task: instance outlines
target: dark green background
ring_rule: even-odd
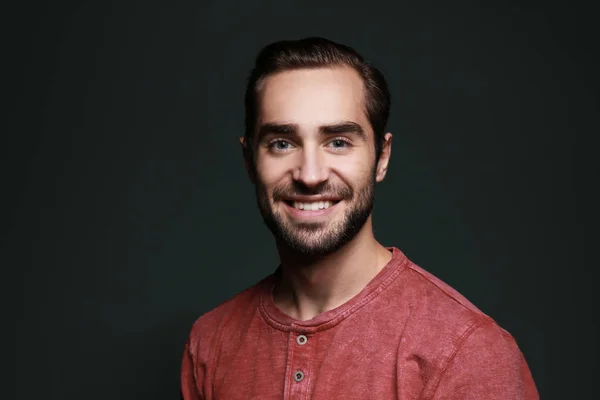
[[[412,260],[453,286],[513,334],[528,360],[543,399],[590,398],[595,376],[597,330],[594,323],[595,230],[597,172],[595,138],[599,131],[597,40],[592,7],[567,3],[498,1],[478,2],[425,2],[359,1],[252,2],[148,1],[28,2],[5,10],[4,97],[8,99],[1,145],[2,183],[1,245],[4,371],[3,399],[178,399],[179,360],[189,329],[197,317],[272,271],[278,264],[273,242],[256,209],[251,185],[247,182],[237,140],[243,130],[243,95],[245,80],[258,49],[273,40],[319,35],[354,46],[386,74],[394,97],[389,130],[395,134],[388,178],[378,187],[374,224],[380,242],[401,248]]]

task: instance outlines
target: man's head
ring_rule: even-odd
[[[383,75],[364,61],[353,49],[321,38],[309,38],[303,40],[278,42],[265,47],[258,56],[246,89],[246,130],[242,143],[248,171],[256,187],[257,201],[265,222],[280,242],[301,253],[319,255],[331,253],[353,239],[369,220],[373,204],[375,182],[384,179],[391,150],[391,134],[385,134],[390,104],[389,92]]]

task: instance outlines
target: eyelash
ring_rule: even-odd
[[[347,139],[342,137],[336,137],[329,141],[329,143],[336,142],[334,141],[339,141],[343,142],[346,146],[350,147],[352,143]]]
[[[267,147],[270,149],[274,149],[275,145],[278,143],[284,142],[285,143],[291,144],[289,141],[281,138],[276,138],[278,139],[274,139],[269,142],[268,141]]]

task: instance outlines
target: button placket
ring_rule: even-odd
[[[299,370],[294,373],[293,377],[295,381],[295,382],[300,383],[304,378],[304,373],[300,370]],[[303,346],[307,343],[307,339],[308,340],[306,336],[301,334],[296,337],[296,343],[301,346]]]
[[[297,332],[290,332],[289,343],[292,358],[287,371],[287,378],[290,385],[289,389],[290,399],[304,399],[310,391],[313,379],[309,379],[312,368],[311,363],[313,347],[317,343],[311,343],[313,338],[306,333],[295,331]]]

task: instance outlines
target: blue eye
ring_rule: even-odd
[[[330,146],[334,148],[343,148],[348,147],[349,143],[347,141],[340,139],[335,139],[330,142]]]
[[[292,145],[290,143],[284,140],[277,139],[269,143],[269,148],[275,150],[280,151],[289,149]]]

